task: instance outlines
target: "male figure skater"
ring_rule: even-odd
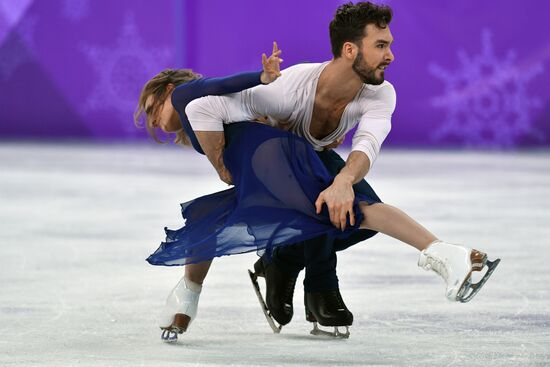
[[[360,121],[353,139],[352,151],[346,163],[333,151],[324,152],[333,160],[332,171],[339,171],[332,185],[319,196],[316,205],[319,212],[326,203],[333,225],[343,229],[349,223],[354,224],[352,205],[354,196],[353,185],[361,182],[360,189],[373,191],[363,178],[369,171],[389,131],[396,98],[393,86],[384,79],[385,68],[395,59],[390,47],[393,39],[389,26],[392,15],[391,8],[366,2],[353,5],[347,4],[339,7],[330,26],[331,47],[334,59],[322,64],[300,64],[282,71],[282,77],[267,86],[261,86],[226,97],[206,97],[191,102],[185,110],[204,151],[222,178],[229,176],[221,158],[223,151],[223,122],[248,120],[265,116],[271,121],[307,139],[315,149],[321,151],[354,127]],[[289,247],[279,249],[273,254],[271,262],[266,255],[255,264],[255,275],[266,276],[267,290],[266,301],[271,314],[282,326],[290,321],[293,314],[292,300],[295,281],[299,272],[306,267],[304,286],[306,307],[310,321],[316,320],[326,326],[350,326],[354,318],[342,300],[335,271],[336,265],[335,242],[330,238],[322,237]],[[365,230],[360,238],[355,238],[354,243],[372,236],[377,232]],[[436,239],[433,235],[422,234],[422,244],[426,245]],[[219,139],[213,139],[211,131],[218,131]],[[352,243],[346,242],[338,245],[343,249]]]

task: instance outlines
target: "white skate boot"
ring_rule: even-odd
[[[428,248],[422,251],[419,257],[418,265],[426,270],[432,270],[442,276],[447,284],[446,295],[447,299],[451,301],[468,302],[473,298],[485,283],[493,272],[500,261],[500,259],[489,261],[486,254],[477,250],[457,245],[446,243],[442,241],[434,241]],[[484,274],[479,282],[472,284],[472,272],[477,271],[482,271],[486,266],[488,271]]]
[[[181,334],[186,331],[192,321],[196,317],[199,298],[202,288],[202,286],[189,280],[184,277],[178,283],[168,296],[166,303],[160,315],[159,322],[159,327],[163,330],[161,337],[165,342],[177,342],[177,334]]]

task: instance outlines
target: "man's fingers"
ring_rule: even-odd
[[[315,203],[316,211],[317,214],[319,214],[321,213],[322,205],[324,201],[324,199],[321,192]]]
[[[338,211],[334,208],[330,208],[330,219],[332,223],[336,228],[340,228],[340,223]]]
[[[340,228],[343,232],[345,230],[347,222],[347,212],[345,215],[341,216],[340,217]]]
[[[340,213],[340,207],[339,205],[335,205],[331,203],[329,204],[327,201],[327,207],[329,211],[330,220],[333,225],[337,228],[339,229],[341,228]]]
[[[349,215],[350,219],[350,225],[353,226],[355,225],[355,217],[353,209],[353,206],[350,206],[350,208],[348,210]]]
[[[278,50],[278,46],[275,40],[273,43],[273,53],[277,52]]]
[[[340,223],[336,214],[337,213],[331,212],[331,217],[330,215],[331,221],[331,222],[336,228],[340,229]]]
[[[355,216],[353,210],[351,210],[349,211],[350,221],[350,225],[353,226],[355,225]]]
[[[339,218],[341,227],[341,230],[344,231],[346,227],[347,223],[347,218],[348,210],[343,207],[342,207],[339,214]]]

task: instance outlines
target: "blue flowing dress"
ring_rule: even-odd
[[[234,187],[226,190],[194,199],[181,205],[185,226],[176,230],[165,229],[166,237],[157,250],[146,259],[150,264],[170,266],[202,262],[216,257],[255,251],[270,251],[275,247],[288,245],[326,235],[338,240],[354,239],[353,244],[371,236],[376,232],[357,229],[363,218],[358,205],[360,201],[375,203],[381,201],[373,190],[355,190],[355,199],[353,207],[356,219],[356,226],[348,225],[346,231],[340,231],[331,224],[325,204],[321,213],[317,215],[314,204],[319,194],[333,182],[334,175],[329,172],[317,153],[306,140],[290,132],[284,131],[256,122],[236,122],[224,126],[226,144],[223,161],[233,177]],[[185,107],[191,100],[207,95],[218,95],[236,92],[260,84],[260,73],[243,73],[225,78],[200,79],[177,86],[172,96],[172,102],[179,114],[184,128],[196,150],[204,154],[185,114]],[[373,232],[365,236],[357,236],[358,232]]]

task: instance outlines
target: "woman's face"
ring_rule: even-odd
[[[174,89],[173,85],[169,85],[167,89],[166,97],[161,103],[157,111],[153,111],[154,96],[150,95],[147,99],[145,105],[145,110],[147,117],[147,125],[153,128],[159,128],[166,133],[176,132],[182,129],[182,125],[177,112],[171,102],[171,96]]]

